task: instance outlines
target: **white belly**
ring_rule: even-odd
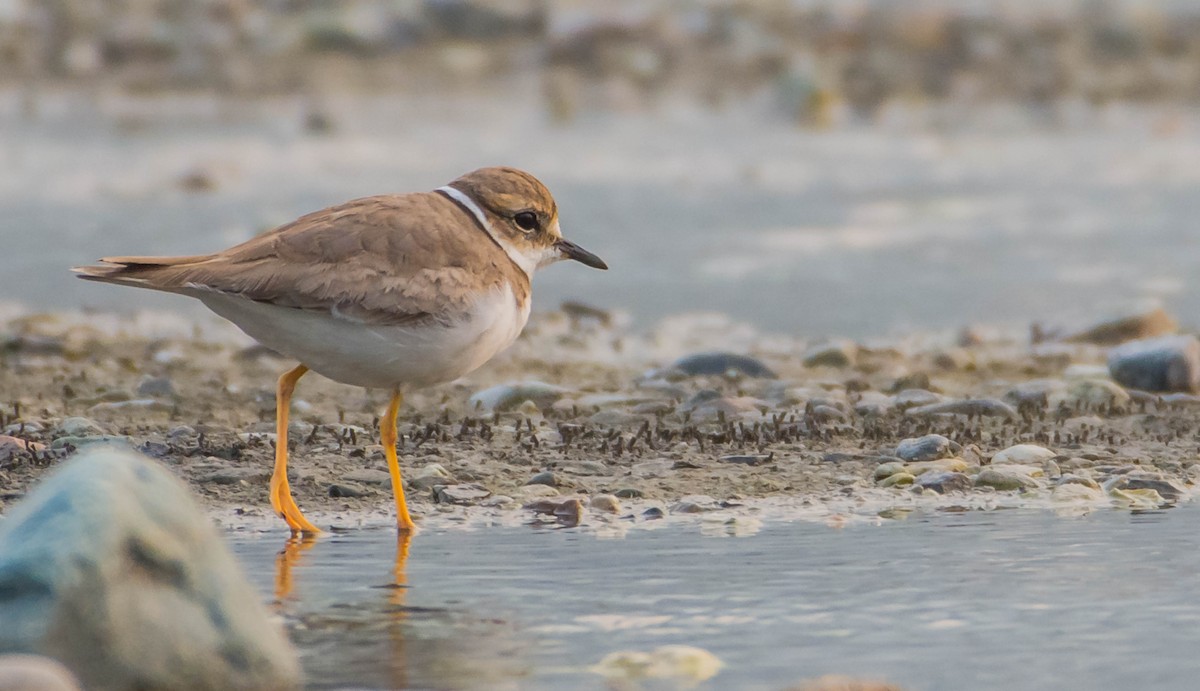
[[[207,293],[195,295],[211,310],[232,322],[248,335],[269,348],[298,360],[312,370],[338,382],[371,388],[418,387],[454,380],[474,370],[512,343],[521,332],[529,316],[529,302],[522,308],[518,307],[511,288],[507,287],[480,300],[469,314],[449,325],[384,326],[364,324],[328,313],[285,308],[218,293]]]

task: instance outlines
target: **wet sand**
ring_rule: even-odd
[[[631,329],[626,317],[577,308],[538,313],[515,346],[463,381],[410,393],[401,414],[400,454],[413,514],[427,525],[556,522],[601,526],[618,517],[722,517],[736,531],[738,521],[783,516],[827,521],[876,520],[913,509],[1045,506],[1071,513],[1104,507],[1157,508],[1188,499],[1196,475],[1197,398],[1187,394],[1165,397],[1126,391],[1105,378],[1103,347],[1087,344],[1029,344],[1020,338],[978,330],[965,346],[953,332],[835,346],[823,352],[794,337],[768,335],[713,315],[680,315],[648,329]],[[266,498],[273,457],[274,380],[293,363],[266,352],[222,322],[158,313],[128,314],[10,314],[0,329],[4,340],[0,406],[6,438],[0,446],[0,497],[7,506],[78,446],[103,440],[127,444],[163,461],[188,483],[217,519],[229,525],[279,527]],[[387,524],[393,502],[376,425],[387,393],[346,387],[310,374],[297,389],[290,442],[292,487],[300,506],[323,528]],[[691,374],[668,367],[682,355],[721,351],[751,358],[715,360],[722,374]],[[937,433],[950,442],[923,462],[896,458],[901,440]],[[493,386],[534,381],[542,383],[495,390],[476,406],[470,397]],[[1040,445],[1046,453],[1019,450],[997,460],[996,454],[1017,444]]]

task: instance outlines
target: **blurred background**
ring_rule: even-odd
[[[27,309],[192,309],[184,300],[76,282],[66,269],[105,254],[191,254],[218,250],[309,211],[359,195],[432,189],[475,167],[508,163],[541,176],[559,200],[565,234],[609,260],[610,273],[558,265],[539,275],[535,307],[552,308],[568,298],[629,312],[644,324],[681,311],[714,310],[777,332],[861,337],[980,324],[1069,323],[1135,301],[1160,301],[1191,325],[1200,306],[1200,245],[1194,225],[1200,211],[1200,2],[988,2],[491,0],[0,0],[0,299]]]

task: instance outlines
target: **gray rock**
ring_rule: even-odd
[[[854,366],[857,360],[859,349],[856,343],[843,339],[816,345],[812,347],[804,354],[803,363],[806,367],[827,367],[842,368]]]
[[[536,474],[525,483],[528,485],[544,485],[552,487],[558,487],[557,481],[553,473],[548,471],[544,471]]]
[[[473,483],[439,486],[434,488],[434,499],[439,503],[466,505],[474,504],[490,496],[492,492],[481,485]]]
[[[982,469],[975,477],[975,486],[982,486],[991,487],[999,491],[1009,491],[1037,487],[1038,483],[1028,475],[1003,466]]]
[[[430,463],[418,470],[415,475],[407,480],[408,486],[418,490],[429,490],[438,485],[450,485],[455,483],[455,479],[453,475],[439,463]]]
[[[140,381],[135,390],[136,394],[141,397],[162,398],[168,398],[176,396],[176,392],[172,380],[167,377],[158,377],[146,376]]]
[[[336,498],[359,498],[369,496],[373,492],[361,486],[351,483],[334,483],[329,485],[328,490],[328,496]]]
[[[644,493],[642,490],[635,488],[622,488],[613,493],[615,497],[626,499],[639,499],[644,497]]]
[[[914,484],[927,490],[931,490],[943,494],[953,491],[969,491],[973,485],[970,477],[960,472],[927,472],[916,477]]]
[[[942,399],[941,395],[922,389],[905,389],[894,395],[893,400],[894,405],[902,410],[914,407],[930,405],[940,402]]]
[[[1010,419],[1018,417],[1017,411],[1006,403],[996,399],[965,399],[963,400],[948,401],[907,409],[906,414],[915,416],[949,414],[972,416],[1005,417]]]
[[[65,666],[53,659],[37,655],[11,654],[13,655],[0,655],[0,691],[81,691],[78,681]]]
[[[896,447],[895,456],[907,462],[920,461],[925,461],[956,457],[962,449],[961,445],[939,434],[930,434],[921,437],[904,439]]]
[[[539,409],[548,407],[570,392],[565,388],[538,381],[525,381],[498,385],[476,393],[468,399],[468,409],[472,414],[500,412],[516,408],[526,401],[532,401]]]
[[[54,437],[70,436],[71,437],[91,437],[108,434],[106,430],[93,420],[83,417],[69,417],[62,420],[55,428],[53,432]]]
[[[255,483],[267,481],[272,473],[265,468],[234,467],[216,470],[197,478],[197,482],[206,484],[233,485],[244,483]]]
[[[1122,490],[1151,489],[1157,491],[1162,498],[1169,502],[1175,502],[1187,494],[1188,490],[1181,484],[1174,480],[1162,477],[1156,474],[1140,472],[1132,472],[1127,474],[1115,476],[1104,483],[1103,489],[1107,492],[1115,489]]]
[[[1110,352],[1108,360],[1109,371],[1113,379],[1124,387],[1146,391],[1161,392],[1192,392],[1200,390],[1200,340],[1190,334],[1129,342],[1115,348]]]
[[[88,689],[165,689],[294,688],[300,683],[297,659],[281,630],[271,624],[257,594],[241,574],[233,558],[183,484],[156,463],[135,454],[110,447],[94,447],[80,453],[37,487],[0,526],[0,652],[22,652],[46,655],[64,663]]]
[[[1047,406],[1053,398],[1064,396],[1067,390],[1067,383],[1061,380],[1049,379],[1036,379],[1017,384],[1004,394],[1004,398],[1007,402],[1019,408],[1026,406],[1038,408]]]
[[[621,509],[621,505],[617,497],[609,494],[599,494],[592,497],[589,503],[590,508],[601,512],[615,514],[620,513]]]
[[[363,468],[343,474],[340,479],[344,481],[364,484],[369,485],[390,485],[391,481],[391,475],[387,472],[371,468]],[[444,481],[438,484],[445,484]]]
[[[688,355],[673,363],[669,369],[676,370],[690,376],[736,374],[753,378],[776,378],[776,374],[768,367],[760,361],[752,357],[726,352],[711,352]]]

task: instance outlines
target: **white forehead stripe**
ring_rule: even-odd
[[[496,237],[484,212],[469,196],[457,189],[449,185],[437,188],[435,191],[442,193],[470,211],[479,223],[491,236]]]

